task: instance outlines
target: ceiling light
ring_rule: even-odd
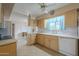
[[[41,13],[48,13],[48,11],[46,9],[47,5],[44,3],[39,3],[41,11],[43,12]]]

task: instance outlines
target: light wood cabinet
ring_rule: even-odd
[[[42,35],[38,34],[36,37],[36,42],[39,44],[44,45],[44,35]]]
[[[65,27],[76,27],[77,25],[77,10],[73,9],[74,10],[71,10],[67,12],[66,12],[64,16],[65,16]]]
[[[58,16],[63,15],[65,18],[65,22],[64,20],[65,28],[69,27],[74,28],[72,27],[77,27],[77,12],[78,14],[77,9],[73,9],[68,11],[67,11],[62,14],[61,14]],[[44,30],[44,18],[40,19],[39,19],[37,23],[37,25],[39,28],[43,28]]]
[[[38,34],[36,38],[36,43],[37,43],[46,47],[53,50],[58,51],[58,37],[56,36],[48,35]]]
[[[56,36],[49,35],[45,35],[45,46],[53,50],[58,51],[58,37]]]
[[[0,24],[1,22],[1,3],[0,5]]]
[[[27,44],[27,45],[31,45],[36,43],[35,42],[36,35],[34,34],[35,35],[30,35],[30,38],[26,41],[28,41]]]
[[[42,29],[44,28],[44,19],[43,18],[37,21],[37,26]]]
[[[0,55],[7,56],[12,56],[16,55],[16,43],[9,43],[11,44],[1,45],[0,48]]]
[[[1,2],[0,5],[0,23],[2,24],[4,20],[2,19],[4,19],[3,12],[3,8]]]
[[[59,47],[58,44],[59,46],[58,41],[58,37],[56,36],[51,36],[50,41],[50,49],[57,51],[58,51]]]
[[[0,28],[2,28],[4,21],[4,10],[2,6],[2,3],[0,3]]]
[[[46,35],[45,36],[45,44],[44,45],[49,48],[50,48],[50,40],[51,40],[50,36]]]

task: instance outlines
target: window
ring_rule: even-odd
[[[64,28],[64,16],[60,16],[58,17],[46,19],[44,24],[45,28],[45,29],[50,30],[63,30]]]

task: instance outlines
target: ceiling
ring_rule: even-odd
[[[26,20],[27,18],[27,14],[29,14],[29,13],[33,16],[35,17],[41,15],[42,13],[40,7],[41,6],[37,3],[16,3],[13,8],[12,13],[10,18],[13,19],[17,20],[15,19],[16,17],[18,21],[19,20]],[[47,5],[46,10],[48,11],[57,9],[62,7],[68,5],[68,3],[44,3]]]

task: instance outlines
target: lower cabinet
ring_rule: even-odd
[[[70,38],[65,37],[67,38],[63,37],[54,36],[50,35],[38,34],[36,38],[36,42],[40,44],[41,45],[42,45],[52,50],[57,51],[65,55],[71,56],[74,55],[72,56],[77,56],[78,54],[78,40],[77,40]]]
[[[59,38],[59,52],[60,52],[66,55],[71,56],[72,55],[73,56],[77,56],[78,54],[78,40],[70,38],[60,37]]]
[[[58,37],[49,35],[38,34],[36,38],[36,43],[37,43],[46,47],[53,50],[58,51]]]
[[[50,39],[49,39],[45,36],[44,42],[45,40],[44,46],[50,48]]]
[[[16,54],[16,43],[9,43],[11,44],[1,45],[0,48],[0,56],[15,56]]]
[[[58,47],[59,49],[58,44],[59,46],[58,41],[58,37],[54,36],[50,37],[53,39],[50,39],[50,49],[57,51],[58,51]]]
[[[39,33],[36,37],[36,43],[43,45],[44,45],[44,38],[45,40],[44,35],[40,35]]]

